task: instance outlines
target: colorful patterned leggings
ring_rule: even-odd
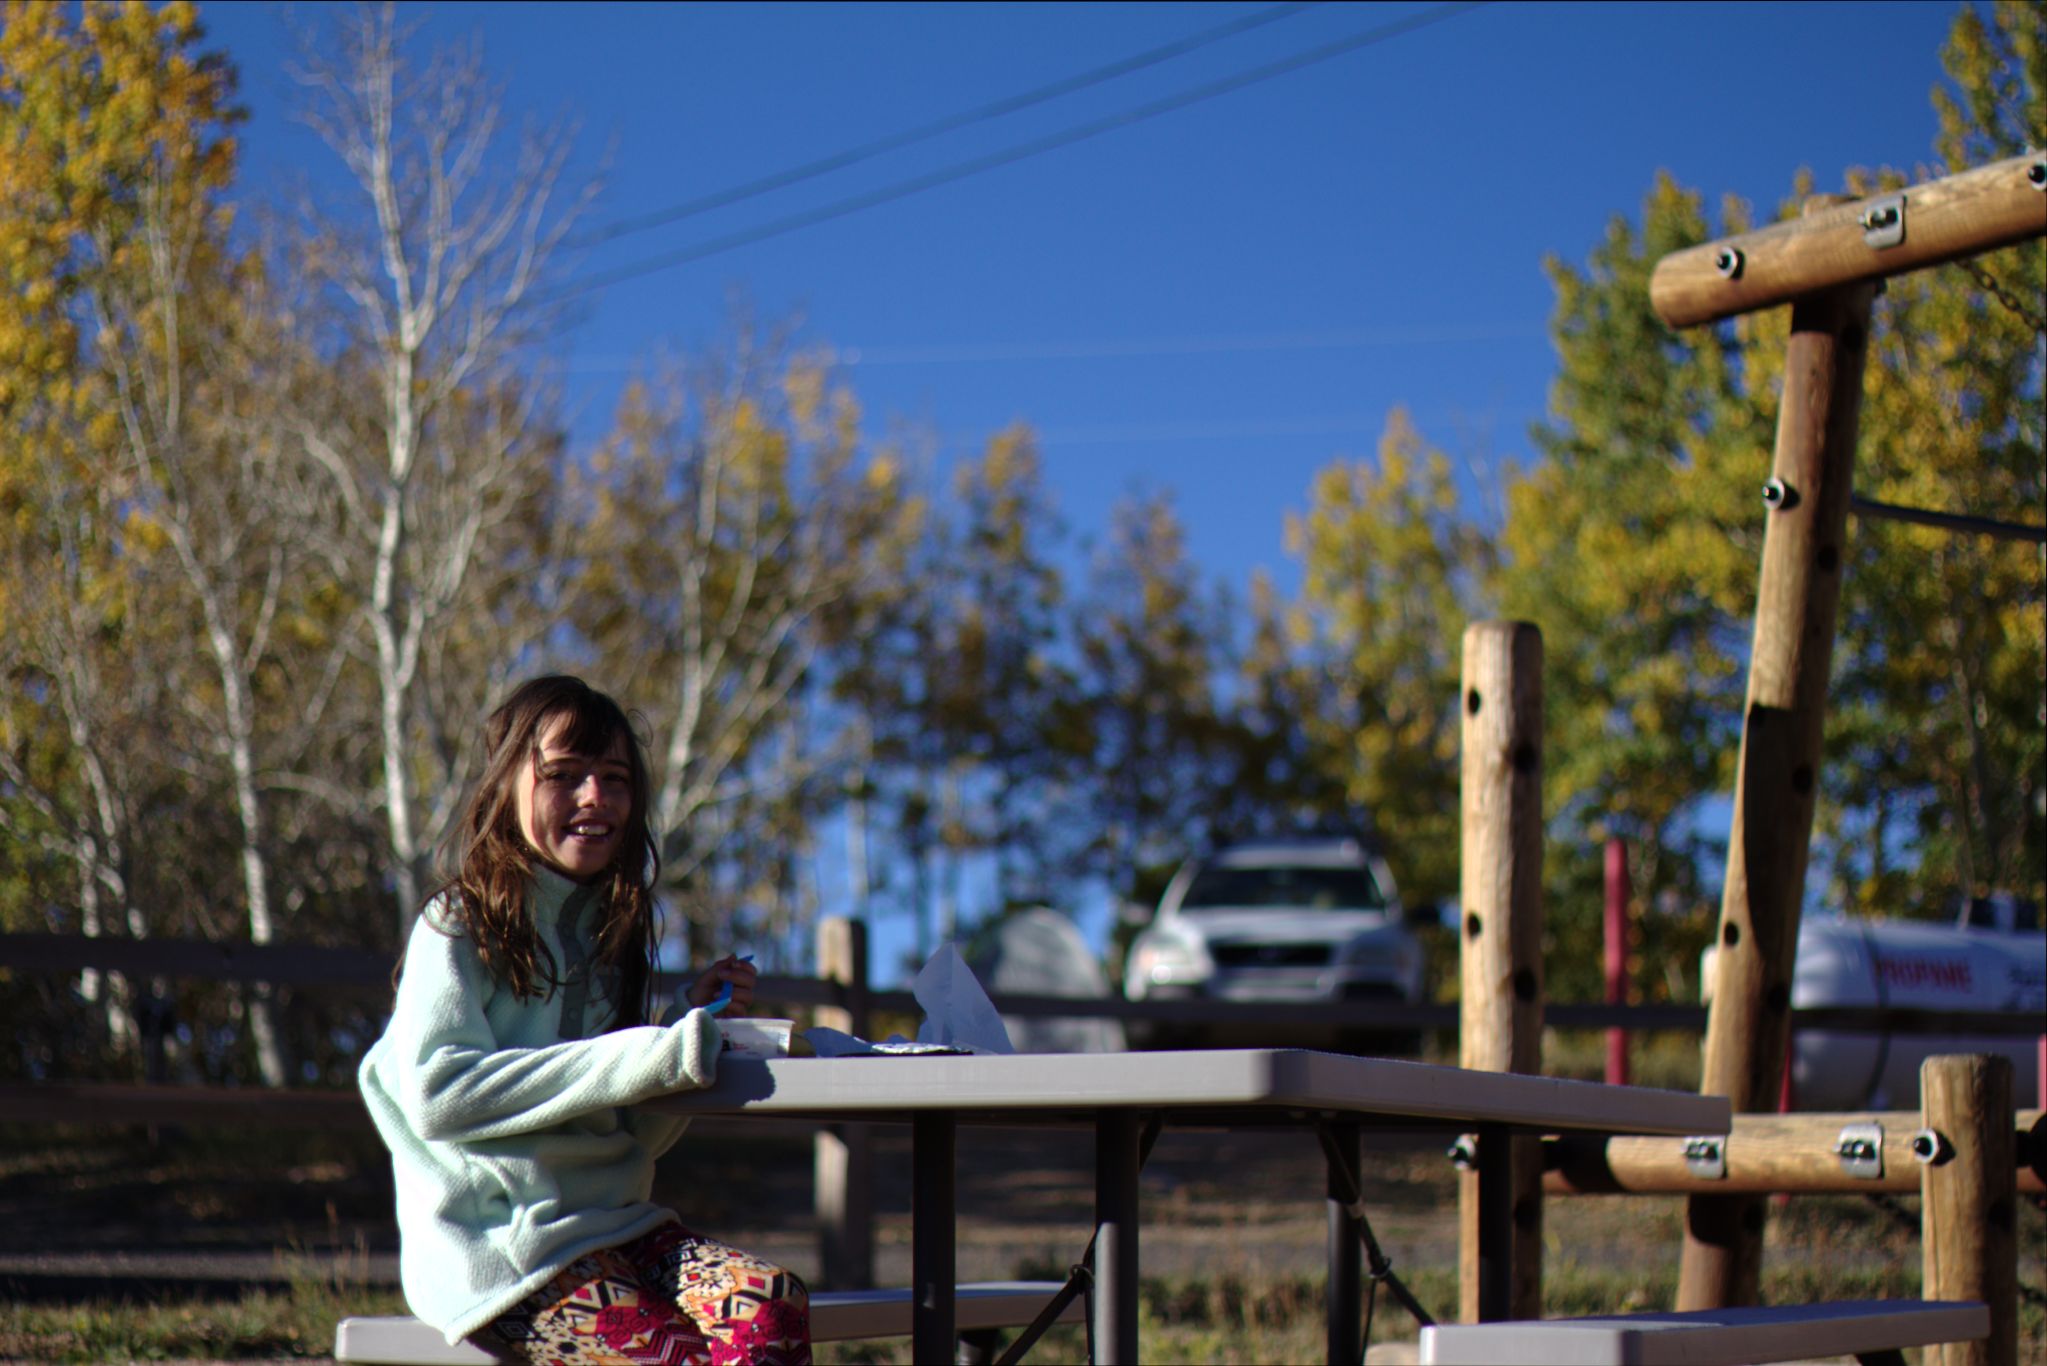
[[[502,1357],[534,1366],[608,1366],[613,1363],[653,1363],[695,1366],[808,1366],[811,1360],[806,1288],[795,1274],[672,1223],[635,1241],[583,1257],[472,1336],[477,1345]]]

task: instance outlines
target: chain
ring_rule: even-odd
[[[1956,262],[1987,292],[1993,296],[2008,310],[2031,326],[2038,333],[2047,335],[2047,322],[2007,289],[1984,268],[1971,259]]]

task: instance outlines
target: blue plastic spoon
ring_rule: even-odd
[[[733,983],[728,980],[723,983],[719,994],[703,1008],[714,1016],[720,1014],[730,1003],[733,990]],[[753,955],[747,954],[740,957],[737,962],[753,962]]]

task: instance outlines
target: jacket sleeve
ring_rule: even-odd
[[[437,929],[430,914],[421,916],[410,941],[390,1024],[377,1047],[376,1078],[422,1139],[442,1141],[474,1141],[547,1128],[592,1110],[631,1105],[665,1091],[705,1087],[713,1082],[720,1040],[714,1017],[697,1009],[667,1027],[642,1026],[536,1047],[501,1046],[484,1008],[494,986],[469,938]]]
[[[665,1112],[650,1111],[644,1108],[627,1108],[620,1111],[623,1124],[640,1142],[650,1156],[657,1159],[673,1147],[689,1124],[689,1117]]]

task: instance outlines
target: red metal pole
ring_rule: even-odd
[[[1625,842],[1616,836],[1608,840],[1605,847],[1604,961],[1606,1002],[1611,1005],[1626,1005],[1627,963],[1627,911],[1630,892]],[[1629,1083],[1629,1049],[1626,1031],[1618,1026],[1607,1029],[1605,1079],[1608,1084],[1625,1085]]]
[[[1787,1036],[1777,1108],[1779,1114],[1791,1114],[1795,1104],[1795,1089],[1793,1075],[1793,1052],[1795,1045],[1795,1032]],[[1790,1206],[1791,1192],[1779,1191],[1770,1196],[1771,1204],[1780,1209]]]

